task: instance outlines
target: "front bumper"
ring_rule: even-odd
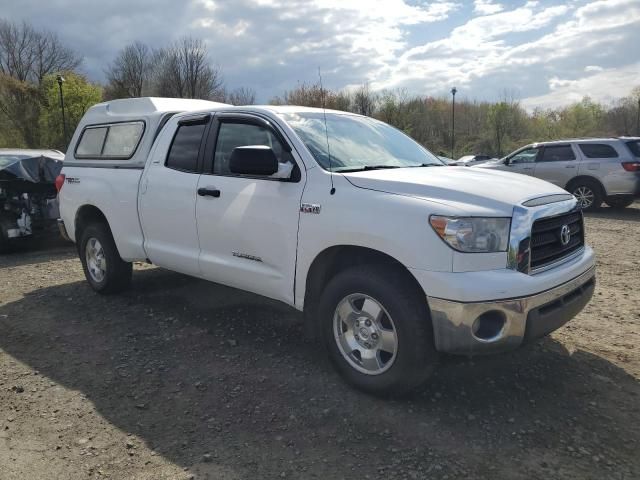
[[[570,280],[551,289],[529,296],[483,302],[463,302],[427,297],[433,325],[436,350],[443,352],[471,355],[504,351],[515,349],[525,341],[532,340],[548,334],[560,327],[580,312],[592,297],[595,287],[595,266],[591,266],[588,270]],[[482,327],[486,322],[487,328]]]

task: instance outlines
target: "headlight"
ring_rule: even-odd
[[[448,244],[456,250],[469,253],[476,252],[498,252],[507,251],[511,218],[456,217],[432,216],[430,219],[430,224],[439,236]]]

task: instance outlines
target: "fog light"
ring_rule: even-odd
[[[493,341],[498,339],[502,333],[506,322],[505,316],[503,312],[496,310],[491,310],[482,314],[476,318],[472,326],[472,334],[478,339],[484,341]]]

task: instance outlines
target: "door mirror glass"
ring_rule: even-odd
[[[231,173],[244,175],[263,176],[269,176],[278,173],[279,164],[275,154],[269,146],[261,145],[253,145],[249,146],[244,146],[233,148],[229,162],[229,168]]]

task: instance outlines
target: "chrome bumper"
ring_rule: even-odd
[[[433,325],[436,350],[443,352],[472,355],[497,352],[515,349],[525,341],[535,339],[550,333],[563,325],[580,312],[592,297],[595,286],[595,265],[575,278],[554,288],[531,296],[483,302],[464,303],[439,298],[427,297]],[[478,327],[486,320],[495,329]]]
[[[58,228],[61,235],[65,240],[70,241],[72,241],[71,240],[67,232],[64,222],[61,218],[58,218],[57,221]]]

